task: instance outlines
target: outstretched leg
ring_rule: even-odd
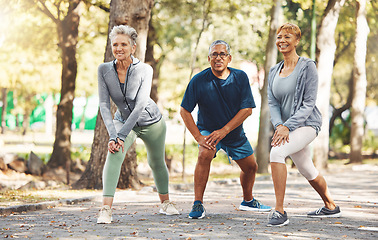
[[[328,190],[327,184],[324,178],[315,167],[312,160],[311,155],[310,147],[306,146],[305,148],[300,151],[290,155],[293,161],[297,167],[299,172],[308,180],[310,184],[321,197],[325,205],[325,207],[331,210],[335,209],[336,206]]]
[[[320,196],[322,199],[327,209],[334,210],[336,206],[328,190],[327,184],[324,178],[320,173],[314,180],[309,181],[310,184],[316,191]]]

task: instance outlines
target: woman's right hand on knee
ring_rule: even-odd
[[[278,125],[274,133],[271,144],[272,147],[281,146],[281,144],[283,145],[287,142],[289,142],[289,131],[288,127],[285,126],[281,124],[282,125]]]

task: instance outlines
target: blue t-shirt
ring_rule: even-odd
[[[197,126],[200,130],[207,130],[211,132],[223,128],[241,109],[248,108],[256,108],[255,104],[247,75],[244,71],[232,68],[228,68],[230,72],[229,76],[225,80],[217,78],[212,72],[211,68],[207,68],[194,76],[189,83],[182,101],[181,106],[191,113],[197,104],[199,108]],[[244,144],[247,140],[243,129],[242,124],[227,135],[221,142],[232,147],[237,140],[237,145]],[[245,141],[241,143],[239,138],[245,138]]]

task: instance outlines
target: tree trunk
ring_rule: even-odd
[[[118,0],[112,0],[110,4],[110,10],[108,34],[114,26],[123,24],[132,26],[138,32],[137,45],[137,49],[134,55],[143,62],[145,58],[146,45],[148,30],[148,25],[150,17],[151,9],[153,5],[153,0],[132,0],[128,1]],[[78,189],[84,188],[95,189],[102,189],[102,173],[108,150],[107,145],[109,140],[110,139],[99,110],[96,123],[95,132],[90,159],[84,172],[80,179],[72,187]],[[120,188],[139,188],[141,183],[137,175],[136,167],[137,168],[135,145],[135,142],[130,148],[126,155],[125,160],[121,168],[121,173],[117,187]],[[111,49],[111,42],[108,38],[105,55],[105,62],[110,61],[114,59]],[[112,105],[113,114],[116,108],[113,102]]]
[[[353,90],[354,88],[351,112],[351,150],[349,163],[362,163],[362,148],[364,132],[364,115],[367,83],[365,61],[366,63],[367,43],[367,39],[369,32],[369,27],[366,18],[366,10],[367,0],[357,0],[356,27],[355,45],[354,62],[353,73],[354,71],[353,80]]]
[[[312,7],[311,25],[311,37],[310,54],[310,58],[314,60],[315,62],[316,56],[316,0],[313,0]]]
[[[6,123],[5,119],[6,115],[7,101],[7,88],[3,88],[1,89],[2,93],[2,103],[1,118],[1,134],[4,134],[5,132]]]
[[[269,160],[270,146],[271,132],[272,126],[270,122],[270,118],[268,102],[267,93],[268,81],[268,77],[270,68],[276,64],[277,58],[277,49],[275,45],[276,33],[279,26],[279,18],[281,14],[281,0],[275,0],[272,7],[271,12],[271,19],[269,35],[268,41],[266,47],[266,59],[264,69],[265,70],[264,83],[263,87],[260,91],[261,97],[261,104],[259,128],[258,140],[258,144],[256,150],[256,157],[259,168],[258,169],[258,173],[267,173],[268,171]]]
[[[333,70],[333,64],[335,55],[336,47],[334,35],[339,16],[339,12],[345,1],[346,0],[329,0],[322,18],[317,38],[318,60],[318,78],[319,84],[317,100],[317,105],[322,115],[322,130],[314,142],[314,163],[319,168],[327,168],[328,155],[329,149],[329,114],[330,92],[330,88]]]
[[[58,22],[59,46],[62,52],[61,58],[62,58],[61,96],[57,111],[57,121],[55,138],[52,155],[47,165],[49,168],[66,167],[67,162],[71,163],[71,132],[72,116],[73,102],[75,95],[75,84],[77,72],[76,47],[78,40],[78,30],[80,17],[79,12],[79,7],[80,0],[70,0],[67,14],[62,21]]]
[[[28,130],[30,122],[30,112],[27,112],[27,113],[23,115],[22,130],[22,135],[25,136]]]
[[[158,62],[159,61],[154,58],[154,45],[156,42],[156,34],[155,29],[152,24],[152,22],[150,19],[149,25],[149,29],[147,41],[147,45],[145,57],[145,62],[150,65],[153,69],[153,77],[150,96],[157,104],[158,100],[158,87],[159,81],[160,67],[160,63],[158,66]]]

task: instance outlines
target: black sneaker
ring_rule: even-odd
[[[268,219],[269,221],[267,226],[271,227],[274,226],[281,227],[279,226],[284,226],[288,224],[289,224],[289,219],[287,218],[287,214],[285,210],[283,214],[278,211],[272,210],[269,214]]]
[[[308,217],[317,218],[334,217],[341,217],[341,212],[339,206],[335,206],[337,207],[333,210],[331,210],[325,207],[320,208],[314,211],[309,212],[307,215]]]

